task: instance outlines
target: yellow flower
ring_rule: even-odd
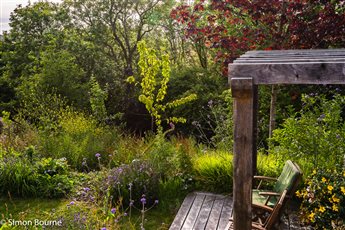
[[[336,203],[340,202],[340,199],[338,198],[334,195],[332,196],[332,200]]]
[[[313,222],[315,221],[315,213],[311,212],[308,216],[308,219]]]
[[[327,182],[327,179],[325,177],[322,177],[322,182],[325,182],[323,183]]]
[[[299,190],[297,191],[295,192],[297,193],[295,193],[297,197],[301,197],[302,195]]]
[[[324,210],[326,210],[324,206],[320,206],[319,211],[322,213],[326,211]]]
[[[337,212],[338,210],[338,206],[335,204],[333,204],[332,209],[333,210]]]
[[[327,188],[329,191],[331,193],[333,189],[333,186],[332,185],[328,185]]]
[[[342,186],[341,188],[341,192],[345,195],[345,187]]]
[[[316,170],[314,169],[312,173],[312,175],[315,175],[316,174]]]

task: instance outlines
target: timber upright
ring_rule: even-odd
[[[233,179],[233,226],[234,230],[250,230],[252,226],[251,213],[252,215],[252,195],[251,193],[252,189],[253,167],[253,150],[254,116],[253,112],[254,108],[254,87],[252,78],[231,78],[231,88],[234,99],[234,122],[235,126],[234,131],[234,157],[233,162],[234,166]]]

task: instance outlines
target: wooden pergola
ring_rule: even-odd
[[[252,203],[252,181],[253,175],[256,170],[256,163],[257,159],[256,147],[258,92],[258,85],[291,84],[345,84],[345,49],[330,49],[326,50],[303,50],[259,51],[250,51],[246,53],[229,65],[229,80],[234,100],[234,156],[233,163],[234,167],[233,180],[233,226],[235,230],[247,230],[251,229]]]

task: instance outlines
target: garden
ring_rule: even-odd
[[[201,0],[197,1],[129,0],[64,0],[59,3],[40,1],[19,6],[11,13],[10,28],[0,39],[0,229],[136,229],[159,230],[168,229],[186,195],[193,191],[203,191],[221,194],[231,194],[233,187],[233,103],[231,91],[227,84],[228,64],[248,50],[345,48],[345,1],[271,1],[263,0],[253,1],[239,0],[231,1]],[[345,229],[345,88],[341,85],[287,86],[259,86],[258,130],[257,137],[257,175],[278,177],[287,159],[296,162],[303,171],[303,178],[292,200],[298,204],[297,214],[301,227],[316,229]]]

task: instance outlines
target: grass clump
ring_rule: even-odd
[[[232,191],[232,187],[233,167],[232,163],[233,155],[225,152],[209,152],[209,153],[196,157],[193,161],[193,167],[195,178],[197,182],[199,188],[205,190],[215,192],[227,193]]]

